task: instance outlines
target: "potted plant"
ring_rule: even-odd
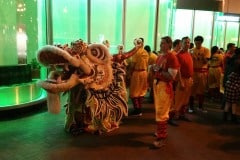
[[[40,77],[40,69],[41,67],[36,58],[33,58],[31,62],[31,73],[32,79],[39,79]]]

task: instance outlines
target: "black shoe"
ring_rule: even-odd
[[[179,119],[180,120],[188,122],[191,122],[191,120],[185,116],[180,116]]]
[[[231,121],[235,124],[240,124],[240,122],[237,116],[233,114],[232,113],[232,117]]]
[[[202,108],[197,108],[197,110],[203,113],[207,113],[208,111]]]
[[[133,116],[138,116],[136,117],[142,116],[142,112],[140,110],[136,109],[134,110],[128,115]]]
[[[176,127],[180,125],[176,123],[173,119],[169,119],[168,122],[168,124]]]

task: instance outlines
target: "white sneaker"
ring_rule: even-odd
[[[166,139],[159,139],[161,140],[157,140],[153,142],[153,149],[157,149],[162,147],[166,145]]]
[[[208,111],[204,109],[202,109],[201,112],[203,113],[207,113]]]
[[[200,108],[197,108],[197,110],[203,113],[207,113],[208,111],[204,109]]]
[[[190,113],[193,113],[193,110],[192,109],[188,109],[189,114]]]

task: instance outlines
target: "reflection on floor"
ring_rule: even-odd
[[[75,137],[64,132],[63,128],[65,113],[63,107],[60,114],[53,115],[47,112],[46,104],[22,109],[14,110],[10,112],[0,112],[1,121],[0,122],[0,160],[83,160],[147,160],[145,159],[154,160],[193,160],[235,160],[240,159],[240,125],[230,123],[222,123],[222,112],[220,102],[214,102],[208,101],[205,103],[208,113],[197,112],[193,114],[187,114],[191,118],[192,122],[178,121],[179,127],[168,126],[168,141],[166,147],[156,150],[150,150],[149,147],[155,139],[153,135],[155,130],[154,111],[153,105],[146,101],[144,105],[142,117],[125,117],[119,129],[106,135],[97,136],[86,133]],[[129,111],[133,108],[129,101]]]

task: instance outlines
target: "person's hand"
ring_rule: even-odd
[[[136,48],[140,48],[143,44],[142,40],[140,39],[136,39],[138,38],[134,39],[134,44]]]

